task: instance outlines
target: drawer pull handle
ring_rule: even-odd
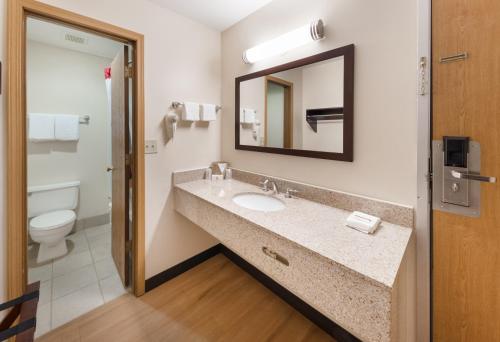
[[[262,247],[262,250],[264,254],[270,257],[287,266],[289,266],[289,262],[286,258],[279,254],[273,251],[266,247]]]

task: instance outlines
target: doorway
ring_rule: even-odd
[[[57,327],[125,293],[131,281],[129,269],[133,256],[126,247],[132,244],[129,229],[133,224],[133,215],[129,201],[133,196],[130,156],[133,149],[133,125],[130,110],[133,106],[132,79],[126,71],[132,65],[132,45],[66,26],[28,16],[26,26],[26,69],[27,147],[28,229],[28,283],[41,282],[40,304],[37,319],[37,336]]]
[[[433,151],[433,179],[432,244],[432,337],[434,341],[500,341],[500,331],[497,318],[500,314],[500,225],[499,221],[500,185],[487,176],[500,177],[500,87],[499,40],[500,34],[500,2],[493,0],[469,1],[434,0],[432,4],[432,97],[432,141],[445,149]],[[439,184],[438,170],[444,179],[442,188]],[[436,164],[436,156],[444,154],[444,159]],[[443,192],[437,199],[436,190]]]
[[[266,76],[265,83],[265,134],[264,145],[268,147],[283,148],[293,148],[293,83],[287,81],[273,76]]]
[[[29,236],[30,209],[39,208],[38,216],[43,215],[45,210],[65,211],[34,222],[33,228],[50,226],[56,228],[55,220],[63,226],[73,223],[69,230],[76,234],[81,227],[95,228],[109,235],[104,236],[112,249],[107,251],[111,256],[120,284],[128,285],[136,296],[144,294],[144,173],[144,122],[143,49],[143,35],[67,11],[31,0],[8,1],[8,32],[7,124],[8,156],[7,181],[8,225],[7,231],[8,285],[8,296],[12,298],[22,294],[28,281],[28,243],[43,239],[43,234]],[[112,135],[121,133],[121,140],[109,148],[101,144],[92,151],[95,155],[109,151],[118,156],[107,168],[113,174],[111,183],[115,183],[114,174],[119,174],[121,195],[112,194],[112,210],[107,200],[109,215],[80,216],[82,222],[78,222],[79,215],[83,210],[84,190],[89,184],[78,179],[76,173],[70,174],[72,178],[44,180],[47,184],[38,184],[30,189],[34,193],[58,193],[54,198],[63,203],[61,208],[40,208],[43,203],[53,206],[57,201],[44,201],[43,196],[34,196],[35,203],[29,204],[28,187],[30,161],[29,151],[57,151],[60,157],[70,157],[77,152],[87,130],[101,118],[97,109],[85,113],[60,107],[48,107],[62,105],[62,100],[55,101],[47,95],[37,99],[37,109],[31,107],[30,95],[37,96],[58,84],[54,81],[43,83],[43,77],[36,88],[30,88],[34,70],[48,71],[47,65],[55,64],[51,57],[30,59],[37,62],[43,61],[42,68],[34,69],[30,67],[29,26],[29,20],[36,20],[62,27],[65,33],[58,36],[56,40],[76,44],[83,48],[90,48],[87,35],[115,43],[114,47],[121,47],[110,63],[115,70],[115,81],[123,75],[122,89],[114,90],[121,82],[111,82],[110,96],[114,97],[122,91],[123,104],[117,107],[118,101],[110,101],[113,105],[109,110],[109,119],[113,126],[109,125],[109,140],[118,139]],[[56,134],[50,128],[56,118],[37,117],[38,123],[50,124],[48,130],[46,126],[30,125],[30,114],[67,114],[64,128],[58,138],[42,134]],[[53,174],[46,170],[46,176],[56,177],[72,164],[64,160]],[[56,245],[67,255],[75,251],[76,242]],[[105,89],[105,70],[101,69],[95,88]],[[31,127],[46,129],[35,133],[42,135],[30,142]],[[56,262],[57,256],[45,253],[46,260],[40,257],[41,262]],[[106,168],[93,167],[106,182]],[[98,102],[93,96],[82,96],[82,102]],[[46,146],[29,146],[36,140],[45,140]],[[81,64],[76,63],[70,67],[75,71],[81,69]],[[114,188],[102,186],[101,194]],[[78,118],[78,127],[68,123],[73,121]],[[106,232],[106,220],[113,223]],[[64,269],[68,263],[61,263],[57,269]],[[91,200],[87,202],[85,210],[89,210]],[[130,66],[127,55],[134,61]],[[114,224],[118,217],[123,223]],[[125,95],[126,89],[131,93],[130,97]],[[119,228],[120,234],[114,232],[114,228]],[[86,196],[93,192],[86,189]],[[61,79],[59,86],[64,84],[65,80]],[[79,79],[75,84],[84,84]],[[82,235],[89,241],[87,233]],[[103,135],[107,134],[104,124]],[[73,55],[82,52],[72,51]],[[40,256],[35,249],[34,254]],[[43,113],[34,113],[39,110]]]

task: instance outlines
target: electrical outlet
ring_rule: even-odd
[[[146,140],[145,143],[145,154],[156,154],[157,152],[157,141],[155,140]]]

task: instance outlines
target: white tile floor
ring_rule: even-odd
[[[67,237],[67,241],[69,252],[66,256],[41,265],[36,264],[37,245],[28,246],[28,279],[30,283],[36,281],[41,281],[40,298],[37,314],[37,327],[36,336],[40,336],[53,329],[125,293],[124,289],[111,256],[111,228],[109,224],[83,230]]]

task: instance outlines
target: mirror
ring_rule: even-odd
[[[353,99],[354,45],[349,45],[290,63],[236,78],[236,149],[293,155],[334,160],[353,161]]]

